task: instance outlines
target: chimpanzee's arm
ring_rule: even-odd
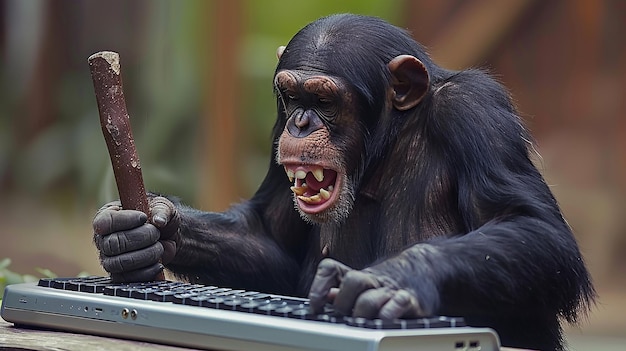
[[[328,275],[327,281],[341,280],[340,290],[335,299],[336,308],[346,314],[359,316],[389,318],[441,315],[463,316],[469,325],[494,327],[507,345],[532,345],[534,349],[556,349],[562,336],[557,315],[571,322],[576,322],[578,312],[587,308],[593,299],[594,293],[577,247],[565,228],[528,216],[518,216],[499,221],[495,220],[470,233],[452,238],[439,238],[413,246],[396,256],[362,271],[344,270],[342,277]],[[322,261],[317,276],[341,271],[342,265],[335,261]],[[330,293],[318,290],[322,285],[318,282],[311,291],[312,297]]]
[[[176,205],[180,218],[180,230],[176,239],[177,252],[174,258],[166,267],[174,273],[196,282],[286,294],[292,294],[297,283],[301,258],[287,239],[291,236],[306,239],[310,229],[304,223],[293,209],[290,199],[289,187],[281,184],[288,181],[283,171],[272,165],[266,179],[252,199],[237,205],[222,213],[204,212],[178,204]]]

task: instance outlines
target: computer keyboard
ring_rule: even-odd
[[[487,328],[475,328],[466,326],[462,318],[441,316],[425,318],[388,320],[357,318],[339,315],[329,306],[320,314],[311,312],[308,299],[181,282],[161,281],[134,283],[112,283],[108,277],[88,277],[84,278],[45,278],[36,283],[10,285],[5,290],[1,314],[4,319],[17,324],[45,327],[62,330],[210,349],[233,350],[448,350],[460,351],[499,350],[499,341],[495,332]]]

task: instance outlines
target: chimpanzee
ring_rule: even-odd
[[[531,160],[532,142],[506,90],[483,70],[450,71],[437,66],[407,32],[378,18],[344,14],[324,17],[306,26],[278,51],[279,60],[274,79],[278,115],[273,131],[272,157],[266,177],[253,197],[221,213],[204,212],[182,205],[177,199],[150,193],[151,215],[121,208],[118,201],[104,206],[94,217],[94,236],[103,266],[117,281],[148,280],[165,268],[188,281],[309,297],[315,311],[330,303],[343,314],[384,319],[436,315],[463,316],[469,325],[494,327],[504,345],[546,350],[563,349],[561,319],[575,324],[594,302],[595,292],[575,240],[549,188]]]

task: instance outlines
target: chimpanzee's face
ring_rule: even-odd
[[[276,74],[274,84],[287,119],[283,132],[278,141],[277,162],[284,166],[286,173],[293,185],[292,190],[296,207],[305,220],[316,223],[322,223],[332,221],[339,222],[349,214],[353,206],[354,198],[354,185],[350,178],[356,169],[359,156],[364,146],[362,133],[354,102],[353,94],[348,84],[339,78],[305,70],[282,70]]]

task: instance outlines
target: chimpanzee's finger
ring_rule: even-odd
[[[414,318],[420,316],[419,300],[408,291],[403,289],[394,292],[390,299],[381,307],[378,314],[378,318],[390,320],[398,318]]]
[[[110,273],[116,273],[127,272],[150,266],[158,262],[163,253],[163,247],[159,241],[150,246],[139,250],[138,250],[121,254],[120,255],[112,256],[101,255],[101,260],[103,268]]]
[[[357,297],[352,314],[355,317],[361,317],[370,319],[379,318],[379,314],[383,306],[390,301],[390,300],[394,295],[394,291],[386,287],[381,287],[383,288],[371,289],[365,291]]]
[[[326,258],[320,262],[309,293],[310,305],[314,312],[319,313],[323,310],[325,304],[329,301],[331,289],[338,287],[344,275],[351,270],[351,268],[339,262],[332,259]]]
[[[163,264],[167,264],[172,261],[176,253],[176,242],[172,240],[162,240],[160,241],[163,247],[164,251],[162,256],[161,261]]]
[[[111,233],[134,228],[140,226],[146,222],[147,218],[146,214],[140,211],[130,210],[121,210],[116,207],[112,207],[100,211],[94,216],[93,224],[94,234],[99,235],[107,235]]]
[[[364,272],[362,271],[352,270],[345,273],[339,287],[339,291],[334,301],[334,307],[339,312],[346,315],[352,315],[356,302],[360,295],[370,289],[380,288],[380,284],[373,275]]]
[[[103,205],[96,213],[96,215],[101,212],[107,210],[121,210],[122,208],[121,202],[120,200],[116,200],[111,202],[110,202]]]
[[[105,256],[113,256],[128,252],[135,251],[152,245],[158,241],[160,236],[159,230],[151,224],[146,223],[139,227],[124,231],[115,232],[105,236],[96,236],[96,246]]]
[[[134,282],[151,281],[155,279],[153,278],[164,269],[163,265],[159,263],[155,263],[147,267],[144,267],[136,270],[123,272],[119,273],[111,273],[110,277],[112,281],[117,283],[124,282]]]
[[[179,227],[180,221],[176,208],[170,200],[161,196],[149,197],[149,201],[151,216],[151,222],[161,230],[161,239],[170,239],[175,234]]]

